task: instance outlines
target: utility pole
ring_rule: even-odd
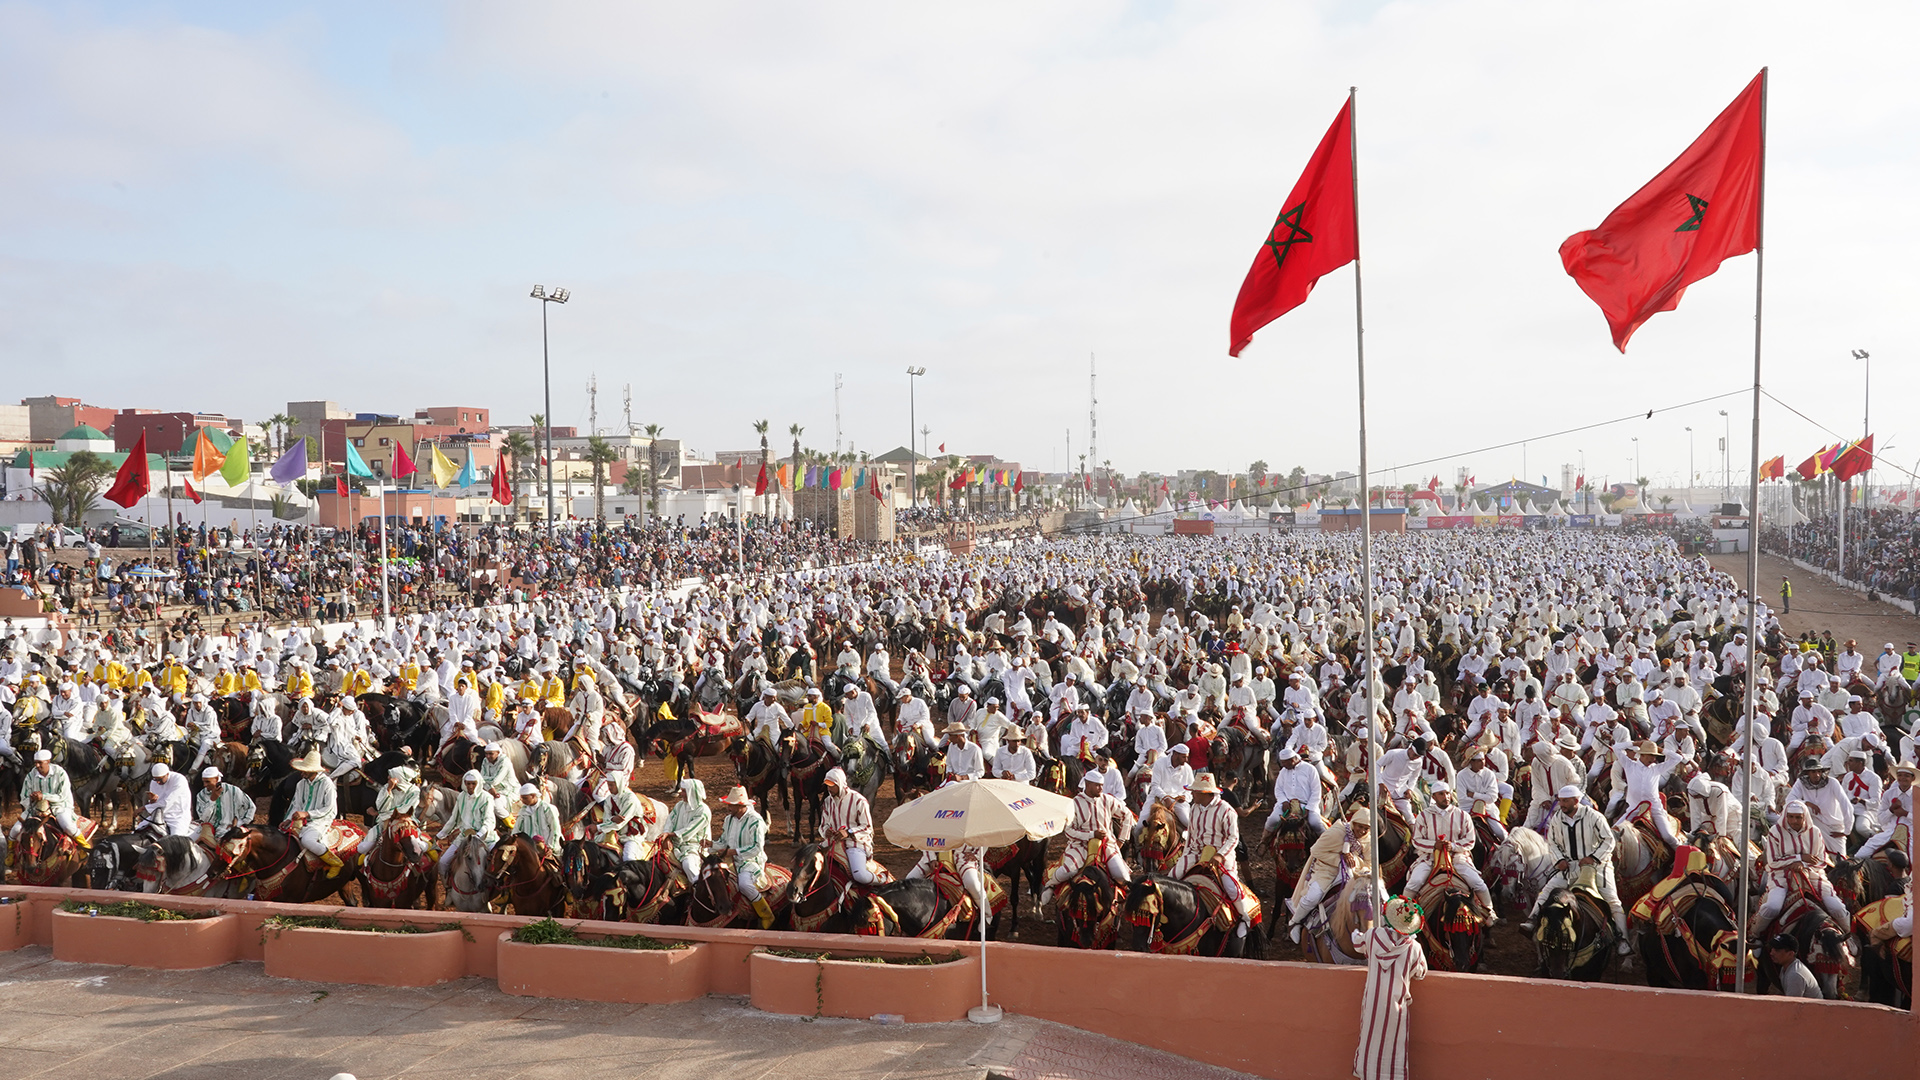
[[[1097,376],[1094,353],[1090,353],[1089,368],[1089,423],[1088,456],[1092,463],[1092,467],[1096,480],[1099,458],[1097,448]]]
[[[843,386],[842,374],[835,372],[834,377],[835,445],[835,455],[841,454],[842,449],[841,402],[841,390]]]
[[[591,373],[587,389],[589,394],[590,406],[589,427],[590,435],[598,435],[597,418],[597,373]]]

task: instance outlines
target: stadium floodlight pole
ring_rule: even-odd
[[[909,480],[910,506],[917,509],[916,467],[917,463],[914,445],[914,432],[917,426],[917,419],[915,389],[917,378],[925,375],[927,369],[923,366],[908,366],[905,371],[909,377],[910,399],[910,435],[907,447],[909,451]]]
[[[548,294],[543,286],[536,284],[530,293],[531,297],[542,302],[543,383],[544,387],[543,439],[546,464],[546,507],[545,520],[547,533],[551,535],[556,506],[554,494],[553,457],[551,434],[553,423],[551,392],[547,309],[550,304],[568,302],[571,292],[564,288],[556,288]]]
[[[1755,295],[1753,373],[1746,580],[1748,649],[1742,716],[1746,726],[1741,768],[1739,849],[1741,853],[1737,902],[1738,977],[1735,992],[1746,993],[1747,984],[1746,957],[1749,951],[1749,909],[1751,881],[1751,790],[1754,771],[1754,726],[1756,715],[1758,658],[1762,630],[1757,624],[1759,560],[1759,488],[1763,286],[1764,274],[1764,201],[1765,193],[1768,68],[1761,71],[1760,112],[1761,132],[1755,213],[1756,290]]]
[[[1382,881],[1379,865],[1379,838],[1381,831],[1377,761],[1379,745],[1372,729],[1377,718],[1379,675],[1376,664],[1371,547],[1371,501],[1369,477],[1360,236],[1359,193],[1357,155],[1357,87],[1349,87],[1350,162],[1353,190],[1357,392],[1358,396],[1359,485],[1363,610],[1365,725],[1369,817],[1368,844],[1370,884],[1369,902],[1378,919],[1382,903]]]

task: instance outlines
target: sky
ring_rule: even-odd
[[[753,446],[752,421],[804,425],[807,446],[832,448],[836,372],[844,441],[878,453],[907,440],[910,366],[925,366],[913,406],[933,445],[1059,469],[1087,451],[1089,362],[1099,365],[1098,457],[1118,470],[1356,468],[1354,277],[1342,270],[1230,360],[1227,319],[1241,279],[1312,148],[1356,85],[1371,466],[1387,482],[1560,478],[1563,463],[1599,480],[1719,486],[1724,432],[1734,484],[1747,472],[1756,257],[1733,259],[1615,352],[1600,313],[1560,268],[1558,244],[1599,220],[1680,153],[1765,64],[1770,66],[1763,382],[1791,407],[1763,403],[1761,453],[1794,463],[1833,438],[1859,434],[1870,352],[1874,427],[1888,483],[1920,455],[1920,435],[1897,390],[1920,376],[1909,304],[1919,285],[1920,66],[1910,62],[1920,11],[1912,4],[1418,2],[1063,0],[1042,4],[645,3],[173,4],[0,4],[0,355],[9,393],[78,395],[95,404],[265,417],[291,400],[331,399],[356,412],[483,404],[501,424],[541,411],[541,316],[532,285],[572,290],[549,313],[554,422],[587,427],[589,377],[598,377],[600,428],[622,428],[622,387],[631,385],[633,417],[706,452]]]

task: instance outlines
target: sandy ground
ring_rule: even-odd
[[[1794,638],[1807,631],[1820,632],[1830,630],[1839,643],[1853,637],[1871,661],[1888,641],[1903,649],[1909,641],[1920,641],[1920,619],[1893,605],[1874,601],[1773,555],[1761,554],[1758,577],[1760,594],[1777,612],[1780,605],[1780,586],[1783,578],[1791,581],[1794,593],[1790,612],[1780,616],[1782,630]],[[1710,555],[1713,566],[1744,582],[1746,573],[1746,555]]]

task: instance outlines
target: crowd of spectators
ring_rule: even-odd
[[[1833,512],[1814,513],[1808,522],[1787,528],[1762,526],[1762,550],[1797,559],[1824,570],[1839,572],[1844,579],[1877,592],[1912,601],[1920,598],[1920,524],[1913,513],[1897,509],[1849,510],[1846,515],[1847,533],[1844,571],[1840,565],[1837,519]]]

